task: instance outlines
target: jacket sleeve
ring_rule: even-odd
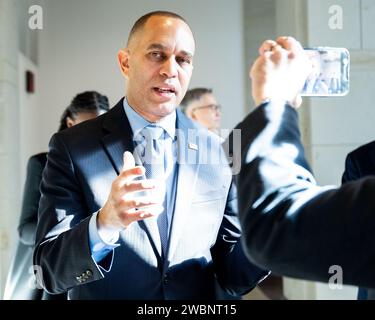
[[[88,226],[91,215],[85,202],[77,175],[67,147],[59,134],[55,134],[50,141],[48,160],[43,175],[41,186],[41,198],[39,208],[39,219],[36,236],[36,247],[34,253],[34,264],[40,267],[41,272],[37,275],[44,289],[51,293],[62,293],[76,286],[103,278],[103,274],[91,256],[88,233]]]
[[[27,172],[25,184],[24,186],[23,197],[20,220],[18,227],[18,232],[20,237],[20,241],[24,244],[28,246],[34,246],[35,242],[35,236],[38,217],[38,209],[40,197],[40,193],[39,188],[42,177],[42,172],[44,168],[45,161],[41,161],[36,154],[30,158],[27,165]]]
[[[237,204],[237,197],[236,186],[232,183],[228,196],[224,217],[220,227],[217,239],[215,244],[211,251],[213,259],[215,271],[220,286],[227,292],[233,295],[243,295],[247,293],[251,290],[269,274],[269,272],[254,265],[246,256],[243,249],[241,241],[241,230],[238,217]]]
[[[241,132],[241,149],[231,151],[240,158],[241,164],[240,172],[236,179],[238,189],[239,211],[246,253],[255,264],[278,274],[310,280],[328,282],[331,276],[330,266],[341,266],[343,273],[343,282],[347,284],[375,287],[375,280],[373,268],[375,264],[375,239],[374,235],[375,223],[375,178],[369,178],[345,184],[340,188],[332,186],[318,187],[305,158],[298,127],[298,119],[296,111],[288,105],[267,103],[260,106],[253,112],[237,127]]]

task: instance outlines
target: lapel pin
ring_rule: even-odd
[[[196,150],[198,150],[198,146],[196,144],[192,143],[188,143],[188,148],[191,149],[198,151]]]

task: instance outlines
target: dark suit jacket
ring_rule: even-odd
[[[39,189],[42,178],[42,173],[47,161],[47,153],[40,153],[30,157],[27,167],[27,175],[25,183],[21,214],[18,229],[21,242],[26,245],[34,247],[38,215],[38,208],[41,195]]]
[[[358,148],[348,154],[346,158],[345,165],[345,170],[342,177],[342,184],[352,181],[358,180],[364,177],[369,176],[375,176],[375,140]],[[375,290],[371,289],[361,288],[360,287],[358,297],[360,299],[368,299],[375,300]]]
[[[57,293],[69,290],[69,299],[208,299],[215,297],[214,280],[215,274],[222,287],[235,294],[244,294],[256,285],[267,273],[251,264],[244,256],[240,242],[240,230],[237,215],[236,191],[232,183],[232,177],[227,163],[211,164],[200,163],[201,156],[209,152],[216,155],[223,155],[219,139],[213,134],[200,130],[199,137],[189,130],[199,128],[179,111],[177,119],[179,158],[176,202],[171,231],[167,259],[162,259],[160,242],[156,220],[151,218],[131,224],[126,230],[120,233],[119,246],[98,264],[92,258],[89,244],[88,225],[91,215],[103,206],[109,194],[112,182],[121,170],[124,150],[133,151],[132,132],[121,101],[113,109],[101,116],[54,135],[51,140],[48,159],[41,186],[42,195],[41,199],[34,262],[42,267],[44,286],[48,291]],[[199,139],[209,139],[212,143],[199,145]],[[195,159],[192,163],[182,159]],[[194,144],[199,148],[192,148]]]
[[[298,119],[296,111],[289,106],[273,103],[268,103],[259,107],[245,118],[237,128],[242,130],[241,157],[242,164],[240,172],[236,179],[238,189],[239,211],[246,251],[251,261],[262,267],[283,275],[311,280],[327,282],[333,274],[328,272],[331,265],[341,265],[343,272],[343,282],[347,284],[375,287],[375,239],[374,235],[375,223],[375,178],[363,179],[353,183],[348,183],[340,188],[317,186],[310,169],[306,161],[298,127]],[[236,150],[231,150],[234,155]]]

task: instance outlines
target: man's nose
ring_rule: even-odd
[[[172,56],[168,59],[166,59],[161,68],[160,73],[167,78],[173,78],[177,76],[177,63],[174,57]]]

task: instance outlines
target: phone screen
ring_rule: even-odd
[[[305,83],[301,95],[306,96],[345,96],[349,91],[349,67],[350,57],[347,49],[343,48],[317,47],[319,48],[306,48],[305,51],[310,58],[312,66],[312,70]]]

